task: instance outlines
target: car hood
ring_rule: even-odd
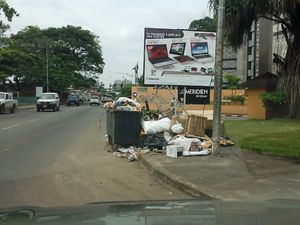
[[[211,200],[181,200],[179,201],[158,201],[136,202],[114,203],[96,203],[75,207],[53,208],[20,207],[14,209],[0,210],[0,223],[7,224],[52,224],[75,225],[79,224],[102,225],[155,225],[164,224],[180,225],[184,224],[193,225],[199,224],[212,225],[235,224],[266,224],[270,225],[275,224],[295,225],[299,223],[300,219],[299,210],[300,202],[295,200],[279,200],[260,202],[227,202]]]

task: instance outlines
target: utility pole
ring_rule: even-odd
[[[214,96],[213,119],[213,135],[212,142],[213,140],[212,151],[213,155],[218,155],[220,152],[220,138],[221,118],[221,114],[222,92],[222,84],[223,62],[223,35],[225,8],[225,0],[219,0],[218,13],[217,39],[216,40],[216,56],[214,80]]]
[[[48,80],[49,76],[49,69],[48,54],[48,44],[46,41],[46,54],[45,52],[46,56],[46,89],[48,93],[49,91],[49,78]]]

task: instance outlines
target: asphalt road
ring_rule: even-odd
[[[37,112],[33,110],[21,110],[13,114],[0,114],[0,208],[19,206],[56,206],[79,205],[94,202],[171,199],[188,198],[190,197],[167,185],[161,183],[153,178],[139,162],[129,162],[125,159],[115,157],[105,150],[106,145],[105,136],[105,111],[100,107],[84,105],[78,107],[66,107],[62,106],[60,112]]]

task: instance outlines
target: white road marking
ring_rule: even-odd
[[[39,120],[41,119],[33,119],[31,120],[25,122],[27,123],[31,123]]]
[[[23,125],[23,123],[18,123],[20,124],[16,124],[8,127],[2,128],[2,130],[6,130],[16,127]]]
[[[31,119],[33,120],[26,121],[23,123],[19,123],[14,125],[3,128],[2,129],[2,130],[6,130],[16,127],[23,125],[25,123],[31,123],[35,122],[41,119]]]

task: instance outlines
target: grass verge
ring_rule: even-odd
[[[228,136],[234,141],[237,146],[242,148],[246,150],[250,150],[258,152],[263,153],[280,156],[296,158],[300,158],[300,120],[284,119],[274,119],[266,121],[256,120],[234,121],[225,121],[225,125]]]

